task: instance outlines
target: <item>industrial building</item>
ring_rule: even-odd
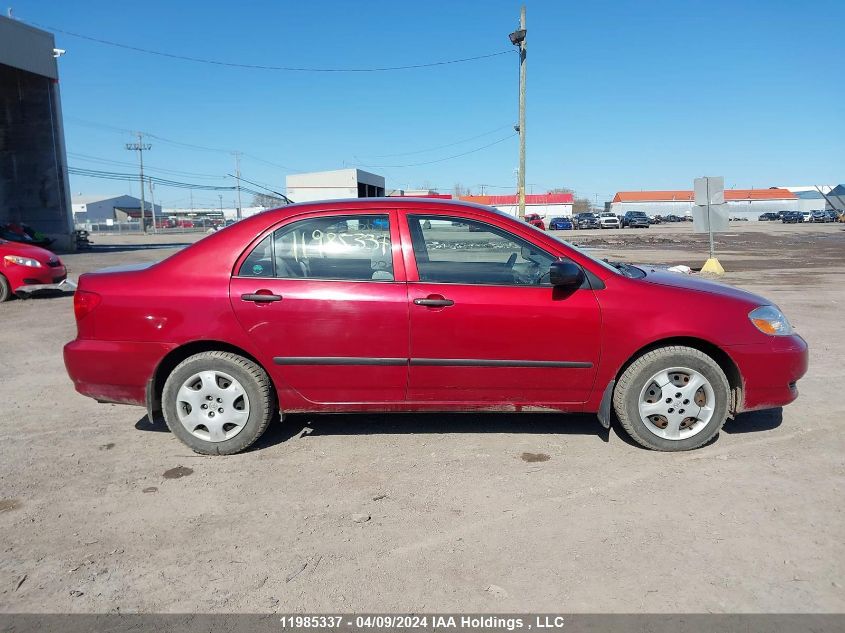
[[[141,199],[127,195],[112,196],[96,195],[76,196],[72,199],[72,207],[74,222],[78,224],[84,224],[140,222],[141,214]],[[145,217],[148,223],[152,221],[153,211],[153,205],[147,201],[144,206],[145,210]],[[162,211],[161,205],[155,204],[155,217],[160,219]]]
[[[295,174],[286,176],[286,194],[294,202],[306,202],[330,199],[363,198],[368,197],[385,197],[385,178],[356,168],[338,170]]]
[[[840,213],[845,213],[845,184],[840,184],[830,190],[825,196],[827,203],[826,208],[830,210],[834,210]]]
[[[525,202],[525,214],[537,214],[546,221],[554,217],[572,217],[574,197],[572,193],[549,193],[545,194],[527,194]],[[459,200],[490,206],[516,217],[518,213],[518,195],[500,195],[496,196],[486,195],[471,195],[469,196],[461,196]]]
[[[693,190],[674,190],[672,191],[622,191],[616,193],[610,205],[610,211],[620,216],[628,211],[642,211],[649,215],[691,215],[695,206]],[[762,212],[799,211],[798,197],[791,191],[781,188],[769,189],[726,189],[724,193],[728,216],[756,220]]]
[[[53,35],[6,17],[0,17],[0,224],[13,223],[26,224],[54,239],[57,248],[71,249],[73,227],[59,89],[55,44]]]

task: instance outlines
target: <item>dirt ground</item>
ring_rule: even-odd
[[[709,612],[845,612],[845,545],[843,539],[845,487],[844,388],[845,225],[794,225],[738,223],[716,243],[728,282],[773,299],[811,345],[810,373],[799,383],[799,400],[783,410],[744,415],[728,423],[716,442],[692,453],[664,454],[636,448],[615,428],[606,433],[593,416],[513,414],[292,416],[271,428],[252,451],[225,458],[196,456],[162,428],[150,424],[141,408],[99,404],[75,393],[62,364],[61,347],[76,334],[70,297],[14,301],[0,306],[0,384],[4,405],[0,418],[0,611],[9,612],[424,612],[428,611]],[[643,230],[565,232],[563,236],[604,256],[637,262],[702,265],[707,241],[684,224]],[[65,256],[72,276],[98,267],[160,259],[196,236],[96,237],[97,251]]]

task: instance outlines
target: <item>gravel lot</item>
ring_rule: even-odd
[[[98,404],[75,393],[62,364],[61,347],[75,335],[71,297],[45,298],[2,304],[0,383],[5,404],[0,419],[0,525],[3,553],[0,563],[0,610],[7,612],[524,611],[621,612],[845,612],[843,521],[845,492],[844,385],[845,225],[735,224],[716,244],[729,282],[777,301],[811,346],[811,366],[797,402],[782,410],[745,415],[728,423],[717,442],[691,453],[659,454],[634,447],[614,428],[607,434],[594,417],[514,414],[292,416],[271,428],[251,452],[226,458],[196,456],[163,429],[149,423],[142,408]],[[564,237],[608,257],[637,262],[701,265],[706,257],[706,236],[692,235],[690,225],[667,225],[645,230],[563,232]],[[65,256],[72,275],[104,266],[161,259],[198,235],[95,237],[97,252]]]

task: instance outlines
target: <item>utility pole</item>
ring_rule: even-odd
[[[237,207],[236,216],[239,221],[242,217],[241,200],[240,168],[240,158],[241,152],[236,151],[232,153],[235,155],[236,165],[236,171],[235,171],[237,186]]]
[[[157,233],[156,220],[155,208],[154,195],[154,185],[151,178],[149,181],[151,204],[152,223],[153,233]]]
[[[521,8],[519,29],[511,33],[509,37],[512,44],[519,47],[519,122],[515,129],[519,132],[520,141],[518,187],[518,213],[520,218],[525,218],[525,161],[526,157],[525,138],[526,131],[525,126],[526,69],[527,34],[526,21],[526,8],[524,4]]]
[[[220,203],[220,207],[221,217],[223,217],[223,202],[222,200],[223,196],[222,194],[218,194]]]
[[[140,168],[140,185],[141,207],[141,223],[144,231],[146,234],[145,211],[144,175],[143,170],[143,151],[147,151],[151,149],[151,144],[147,144],[143,143],[143,132],[137,132],[138,142],[136,143],[125,143],[125,149],[138,152]]]

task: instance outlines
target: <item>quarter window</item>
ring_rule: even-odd
[[[408,219],[420,281],[446,283],[537,286],[549,284],[549,265],[557,259],[529,242],[497,227],[473,220],[438,216],[421,216],[409,215]]]
[[[351,215],[313,218],[296,222],[279,229],[258,244],[241,266],[238,276],[259,277],[324,279],[361,281],[366,280],[390,281],[394,279],[388,215]]]

